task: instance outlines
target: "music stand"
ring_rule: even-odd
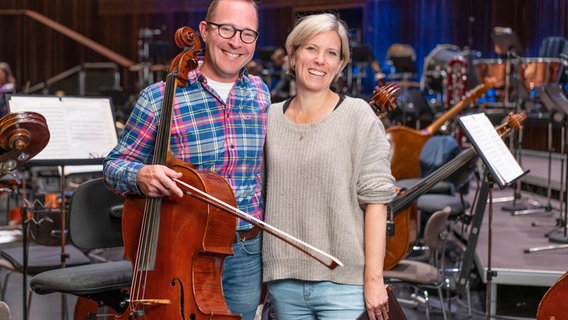
[[[483,112],[459,117],[458,120],[465,134],[484,163],[484,167],[488,169],[484,174],[475,208],[475,213],[471,222],[472,228],[467,243],[467,248],[459,278],[456,284],[458,291],[463,291],[467,287],[473,261],[479,233],[486,205],[488,205],[488,262],[486,276],[487,281],[486,296],[486,319],[490,320],[491,291],[492,279],[497,273],[491,269],[492,235],[492,209],[493,203],[491,190],[495,181],[501,189],[510,185],[528,173],[521,168],[501,138],[497,133],[489,119]]]
[[[347,70],[347,77],[348,85],[350,88],[351,95],[356,96],[360,96],[362,92],[363,86],[362,79],[367,76],[367,67],[374,61],[374,56],[371,47],[367,45],[356,45],[351,48],[351,66]]]
[[[79,166],[87,171],[102,170],[102,158],[108,154],[117,143],[118,139],[114,119],[114,114],[111,99],[104,97],[95,97],[89,98],[75,97],[12,95],[7,102],[10,112],[21,112],[32,111],[44,115],[50,131],[50,139],[46,147],[31,160],[25,164],[23,168],[29,168],[33,166],[52,166],[60,168],[61,216],[61,268],[65,268],[65,263],[68,256],[65,252],[66,230],[65,178],[67,173],[77,172]],[[23,292],[27,292],[27,277],[28,263],[27,254],[28,240],[26,236],[28,231],[23,217],[23,241]],[[23,302],[24,319],[27,319],[27,307],[26,295],[24,295]],[[62,318],[66,311],[66,303],[62,294]],[[25,183],[23,192],[25,195]]]
[[[491,34],[491,37],[496,47],[496,51],[500,54],[513,53],[519,56],[523,54],[523,49],[520,43],[518,38],[511,28],[503,27],[494,27],[494,28]]]

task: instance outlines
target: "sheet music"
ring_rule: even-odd
[[[28,96],[12,95],[8,101],[10,112],[37,112],[45,117],[50,134],[50,140],[46,147],[33,158],[39,160],[56,160],[104,158],[117,142],[117,137],[112,110],[109,98],[90,98],[43,96]],[[66,174],[77,171],[81,172],[102,171],[102,164],[93,166],[79,166],[75,168],[65,168]]]
[[[466,133],[471,140],[475,147],[494,176],[494,178],[502,188],[507,185],[524,174],[523,170],[518,163],[497,132],[488,118],[484,113],[478,113],[460,117],[459,120]]]

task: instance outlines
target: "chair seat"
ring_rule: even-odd
[[[406,282],[426,284],[435,284],[441,282],[442,276],[434,266],[428,263],[417,261],[402,259],[396,266],[389,270],[384,270],[383,275],[385,279],[395,279]]]
[[[33,291],[40,294],[46,294],[54,292],[61,292],[80,296],[84,296],[126,288],[130,287],[132,278],[132,265],[130,261],[123,260],[103,263],[98,263],[70,268],[53,270],[41,273],[33,277],[30,282],[30,286]]]
[[[61,264],[61,247],[56,246],[30,245],[28,249],[27,274],[34,275],[46,271],[60,268]],[[77,266],[90,264],[91,260],[81,251],[73,245],[65,245],[65,253],[69,256],[65,261],[65,267]],[[15,270],[22,272],[24,267],[23,254],[23,247],[13,247],[4,249],[0,253],[0,255],[7,260],[13,265]]]
[[[424,212],[431,213],[442,210],[446,207],[451,207],[450,216],[458,215],[462,213],[470,207],[469,201],[464,200],[462,204],[461,199],[455,196],[446,195],[440,194],[426,194],[419,197],[417,201],[417,205],[418,209]]]

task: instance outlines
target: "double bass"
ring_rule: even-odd
[[[167,79],[152,164],[164,165],[182,174],[181,179],[174,179],[185,195],[181,198],[174,197],[156,198],[130,197],[125,199],[123,211],[123,226],[124,256],[133,263],[133,277],[125,312],[115,319],[218,319],[223,320],[240,319],[240,315],[234,314],[227,308],[222,289],[222,268],[225,257],[233,254],[232,250],[238,218],[245,220],[292,245],[331,269],[343,264],[339,260],[237,209],[233,190],[224,178],[213,172],[196,169],[191,165],[174,157],[170,151],[169,142],[175,92],[178,86],[186,86],[188,72],[197,67],[196,52],[201,48],[198,36],[190,27],[182,27],[176,31],[175,39],[177,46],[185,50],[173,59]]]

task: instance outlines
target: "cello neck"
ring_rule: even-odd
[[[478,98],[485,93],[491,88],[495,85],[494,80],[486,80],[485,82],[478,85],[478,86],[466,93],[465,98],[452,107],[452,108],[445,113],[429,125],[425,130],[429,136],[433,136],[440,128],[445,122],[449,120],[455,116],[460,112],[468,105],[474,102]]]

